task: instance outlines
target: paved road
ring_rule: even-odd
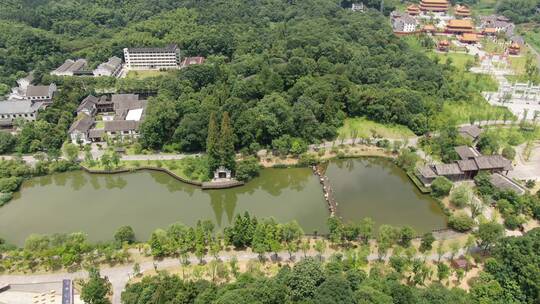
[[[0,281],[11,284],[35,284],[42,283],[59,282],[64,279],[85,279],[88,275],[86,271],[80,271],[72,273],[56,273],[33,275],[34,274],[24,275],[0,275]],[[126,264],[121,266],[101,269],[102,276],[107,276],[113,287],[113,304],[121,304],[121,294],[130,278],[133,276],[133,264]],[[173,267],[179,267],[180,263],[178,259],[173,259],[169,258],[160,261],[152,262],[147,262],[140,264],[141,272],[152,270],[156,266],[158,270]],[[236,256],[239,261],[258,260],[258,255],[254,253],[240,253]],[[434,261],[439,259],[438,254],[431,254],[426,256],[421,255],[417,255],[418,258],[424,258],[428,261]],[[229,261],[232,256],[230,253],[224,253],[221,257],[221,261]],[[286,261],[289,257],[288,252],[280,252],[279,258]],[[370,254],[367,261],[374,261],[379,258],[377,254]],[[441,259],[446,260],[451,259],[452,255],[449,251],[443,255]],[[192,256],[189,261],[193,264],[198,263],[198,259]],[[466,252],[462,249],[455,256],[460,256]],[[326,258],[330,257],[330,253],[322,255]],[[301,252],[296,257],[302,257]],[[384,260],[388,260],[388,256]],[[316,256],[314,253],[312,256]]]
[[[523,179],[534,179],[540,182],[540,142],[537,142],[534,146],[532,150],[530,158],[528,161],[524,159],[523,154],[526,144],[519,145],[516,149],[516,164],[513,170],[509,172],[508,176],[512,178]]]

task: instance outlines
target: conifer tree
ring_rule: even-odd
[[[211,112],[208,127],[208,133],[207,137],[206,150],[208,158],[208,163],[209,175],[211,178],[215,170],[219,167],[220,163],[219,135],[219,133],[217,126],[216,116],[214,112]]]
[[[221,125],[221,132],[219,140],[220,165],[234,172],[236,168],[235,154],[234,141],[234,135],[231,124],[230,119],[228,112],[224,112]]]

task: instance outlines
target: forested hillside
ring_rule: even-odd
[[[438,65],[421,53],[414,51],[392,33],[387,19],[374,9],[365,13],[354,13],[343,8],[339,0],[288,1],[284,0],[250,1],[246,0],[220,1],[159,1],[154,5],[145,5],[145,1],[26,1],[23,9],[15,6],[3,12],[0,32],[4,37],[0,51],[7,55],[0,63],[0,81],[9,85],[24,72],[37,69],[37,76],[42,75],[68,57],[84,57],[94,66],[112,55],[121,56],[123,47],[146,46],[160,46],[175,42],[181,47],[184,56],[202,55],[208,57],[207,63],[144,82],[120,81],[113,85],[129,93],[151,83],[157,85],[158,96],[151,100],[142,132],[142,142],[145,147],[156,149],[164,148],[185,151],[205,150],[206,127],[210,113],[231,112],[237,148],[250,148],[254,150],[262,146],[284,146],[300,141],[307,143],[334,138],[345,116],[365,116],[378,122],[403,124],[419,134],[433,129],[432,114],[439,111],[443,103],[455,99],[466,99],[471,95],[466,80],[453,78],[451,65]],[[67,86],[77,93],[64,92],[56,110],[52,108],[40,117],[50,122],[57,123],[62,111],[74,108],[79,100],[72,100],[64,97],[82,95],[81,87],[91,94],[93,81]]]
[[[511,19],[514,23],[521,23],[533,21],[534,22],[540,22],[540,16],[537,10],[539,9],[540,3],[538,0],[503,0],[499,2],[496,8],[498,13],[502,14],[507,17]]]

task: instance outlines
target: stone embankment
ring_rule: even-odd
[[[154,171],[161,172],[165,173],[181,182],[195,186],[199,187],[204,190],[208,189],[226,189],[241,186],[245,184],[239,181],[233,180],[213,182],[203,182],[195,181],[184,178],[165,168],[151,167],[147,166],[143,166],[136,168],[125,168],[110,170],[95,170],[87,168],[81,165],[81,169],[87,173],[96,174],[113,174],[128,173],[138,171]]]

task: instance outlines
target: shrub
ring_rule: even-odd
[[[385,139],[381,140],[380,140],[376,142],[376,146],[379,147],[384,148],[388,148],[390,147],[390,143],[389,140]]]
[[[8,202],[13,198],[13,194],[11,193],[1,193],[0,196],[0,206],[1,206]]]
[[[450,217],[448,223],[449,227],[459,232],[464,232],[469,231],[473,228],[474,224],[474,222],[472,218],[465,214],[455,214]]]
[[[5,178],[0,178],[0,192],[5,193],[9,193],[17,191],[19,187],[22,182],[22,178],[16,177],[9,177]]]
[[[133,144],[133,149],[135,154],[141,154],[143,150],[143,148],[141,144],[137,142]]]
[[[16,137],[11,134],[8,132],[0,132],[0,154],[5,154],[13,152],[13,148],[14,149],[17,142]]]
[[[49,167],[49,169],[50,173],[61,172],[65,172],[79,169],[79,165],[75,163],[68,161],[64,160],[60,160],[58,161],[52,162]]]
[[[300,155],[299,162],[298,161],[299,166],[312,166],[317,164],[318,162],[318,161],[315,155],[307,153],[302,153],[304,154]]]
[[[474,179],[474,181],[478,189],[478,192],[483,195],[491,196],[495,191],[495,190],[492,184],[491,185],[489,174],[485,172],[482,172],[477,175]]]
[[[529,189],[531,189],[535,187],[536,183],[536,181],[531,179],[532,180],[527,180],[525,184],[525,186]]]
[[[463,208],[464,207],[470,202],[472,195],[470,188],[466,185],[464,184],[457,187],[452,191],[450,199],[450,202],[459,208]]]
[[[445,177],[441,176],[439,176],[431,183],[432,194],[437,197],[443,197],[449,194],[449,193],[452,188],[452,182]]]
[[[259,175],[260,167],[259,163],[255,157],[250,157],[238,162],[235,175],[236,179],[240,180],[245,182]]]
[[[516,152],[514,148],[510,146],[506,146],[502,151],[502,156],[510,160],[514,160],[515,156],[516,156]]]
[[[131,244],[135,242],[135,234],[133,228],[130,226],[123,226],[118,229],[114,235],[114,237],[115,241],[121,244],[125,242],[129,244]]]
[[[504,225],[507,229],[511,230],[515,230],[519,228],[523,223],[524,222],[522,218],[513,214],[508,214],[510,215],[506,215],[504,219]]]
[[[308,146],[306,142],[303,139],[299,138],[293,138],[291,142],[290,153],[291,153],[296,156],[298,156],[304,153],[308,150]]]

